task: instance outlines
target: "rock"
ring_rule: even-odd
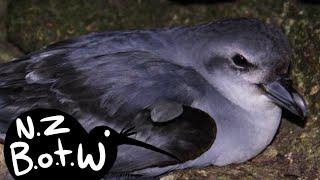
[[[3,149],[3,144],[0,144],[0,179],[4,179],[4,177],[6,177],[8,173],[7,167],[6,167],[4,158]]]
[[[37,0],[26,0],[22,1],[12,0],[8,10],[8,36],[11,42],[20,47],[25,52],[30,52],[50,43],[95,31],[100,31],[112,29],[161,27],[177,25],[189,25],[206,22],[226,17],[256,17],[268,23],[272,23],[281,27],[289,39],[294,52],[292,68],[292,75],[296,83],[295,85],[301,93],[305,95],[309,109],[309,116],[303,128],[284,120],[277,135],[270,148],[259,156],[248,162],[242,164],[223,167],[211,167],[173,172],[162,179],[208,179],[217,178],[226,179],[233,178],[270,179],[289,178],[314,179],[320,176],[320,95],[319,87],[320,75],[320,5],[306,4],[299,1],[286,1],[252,0],[223,3],[179,4],[172,1],[160,0],[156,1],[138,0],[107,0],[88,1],[82,0],[70,0],[66,1],[56,0],[41,1]]]
[[[7,0],[0,0],[0,62],[6,62],[10,60],[15,57],[21,56],[23,54],[18,49],[11,44],[7,42],[7,34],[6,23],[7,5],[8,4]]]
[[[19,57],[24,54],[18,49],[18,48],[7,42],[3,42],[1,43],[0,41],[0,63],[5,62],[11,61],[13,59]]]
[[[5,22],[7,11],[6,12],[7,8],[7,0],[0,0],[0,42],[4,42],[6,39],[6,37],[7,33],[5,29],[6,29],[5,26]]]

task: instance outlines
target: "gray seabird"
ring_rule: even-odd
[[[106,125],[117,130],[134,126],[138,133],[134,138],[153,145],[177,156],[182,163],[145,149],[124,145],[119,147],[118,159],[110,172],[115,174],[127,173],[151,176],[156,176],[177,169],[215,165],[219,166],[243,162],[255,156],[265,149],[275,135],[279,125],[283,107],[302,118],[306,116],[306,106],[304,100],[292,87],[288,72],[291,56],[291,52],[286,38],[278,29],[254,19],[230,19],[189,27],[165,28],[161,29],[108,31],[100,33],[94,33],[51,45],[14,61],[0,66],[0,130],[5,133],[10,121],[20,113],[33,108],[52,108],[59,109],[75,116],[88,131],[99,125]]]

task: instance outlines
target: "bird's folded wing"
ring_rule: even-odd
[[[181,115],[173,120],[166,123],[155,123],[150,120],[150,114],[146,112],[139,113],[130,123],[130,125],[134,126],[137,133],[133,138],[151,144],[174,155],[182,161],[178,162],[174,159],[168,156],[135,146],[123,145],[119,146],[118,156],[116,161],[110,172],[115,173],[126,173],[152,167],[161,167],[180,163],[195,159],[208,150],[212,145],[215,139],[216,131],[216,127],[214,122],[209,115],[197,109],[184,106],[184,111]]]
[[[206,81],[196,72],[190,68],[182,67],[151,53],[144,51],[124,51],[104,54],[100,52],[97,54],[94,47],[86,48],[86,44],[77,45],[68,44],[66,45],[56,45],[24,57],[11,63],[5,64],[0,66],[0,104],[1,108],[0,113],[0,128],[1,132],[5,132],[10,120],[22,112],[32,108],[57,108],[72,114],[82,114],[85,112],[101,119],[117,119],[128,115],[137,113],[143,109],[147,109],[160,100],[173,101],[184,105],[188,105],[195,99],[204,94]],[[78,56],[81,51],[83,56]],[[90,126],[96,123],[90,122]],[[82,51],[87,51],[84,55]]]
[[[172,122],[161,124],[154,123],[150,117],[150,107],[161,99],[172,101],[189,106],[194,99],[201,97],[205,90],[206,82],[197,72],[190,68],[182,67],[151,53],[143,51],[129,51],[95,55],[88,50],[85,56],[73,55],[74,50],[67,48],[56,48],[31,54],[23,59],[4,65],[0,67],[0,114],[9,119],[16,116],[21,112],[35,107],[46,108],[56,108],[76,116],[88,131],[96,125],[106,125],[118,130],[129,127],[134,126],[138,132],[136,139],[149,143],[177,156],[183,161],[194,159],[210,147],[214,139],[214,128],[212,121],[203,116],[192,116],[191,111],[182,114]],[[175,160],[158,153],[152,152],[148,150],[130,147],[129,149],[120,148],[119,159],[114,170],[129,171],[152,166],[160,166],[177,162]],[[5,132],[8,125],[7,119],[0,119],[0,130]]]
[[[64,50],[57,49],[49,51],[35,54],[25,59],[0,67],[0,98],[2,107],[9,106],[13,106],[19,109],[19,106],[34,106],[38,103],[45,104],[45,100],[50,100],[49,105],[57,104],[64,105],[76,104],[83,109],[88,109],[94,111],[102,111],[101,113],[106,114],[110,117],[124,116],[134,113],[152,106],[153,103],[162,98],[187,105],[202,94],[204,90],[203,85],[205,82],[194,70],[178,66],[150,53],[142,51],[136,51],[120,52],[95,56],[95,55],[83,57],[74,56],[70,50]]]

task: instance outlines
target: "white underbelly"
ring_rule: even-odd
[[[202,167],[210,165],[214,165],[221,166],[233,163],[240,163],[248,160],[254,157],[263,151],[270,143],[274,137],[276,133],[280,123],[281,117],[281,109],[274,105],[274,108],[270,109],[262,114],[258,114],[256,118],[260,118],[254,121],[255,123],[242,120],[244,122],[237,122],[240,127],[242,123],[244,124],[247,132],[241,132],[241,130],[233,129],[231,128],[237,128],[228,126],[227,127],[228,123],[225,124],[217,122],[217,134],[216,139],[210,149],[194,160],[190,160],[184,163],[165,167],[157,168],[150,168],[135,172],[139,174],[152,175],[159,175],[171,171],[178,169],[183,169],[193,167]]]

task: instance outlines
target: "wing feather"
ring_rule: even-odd
[[[24,111],[34,108],[54,108],[59,109],[75,116],[87,130],[99,125],[106,125],[117,130],[134,126],[138,132],[135,138],[171,152],[185,161],[195,158],[206,150],[212,145],[215,134],[215,127],[212,120],[203,115],[193,117],[191,112],[199,115],[199,112],[190,109],[174,120],[160,125],[151,121],[150,116],[150,108],[157,100],[162,99],[170,100],[188,106],[196,99],[205,94],[206,81],[192,68],[182,67],[172,63],[167,59],[163,59],[158,55],[145,51],[129,51],[101,54],[96,55],[93,53],[84,57],[74,56],[72,46],[67,44],[68,47],[63,49],[58,46],[53,46],[49,49],[34,53],[14,62],[2,65],[0,69],[0,103],[1,109],[0,130],[4,133],[11,119]],[[127,172],[153,166],[160,166],[177,163],[171,159],[147,150],[132,147],[128,148],[120,148],[118,160],[114,172],[123,171]],[[81,47],[86,46],[81,43]],[[132,157],[133,152],[136,156]]]

